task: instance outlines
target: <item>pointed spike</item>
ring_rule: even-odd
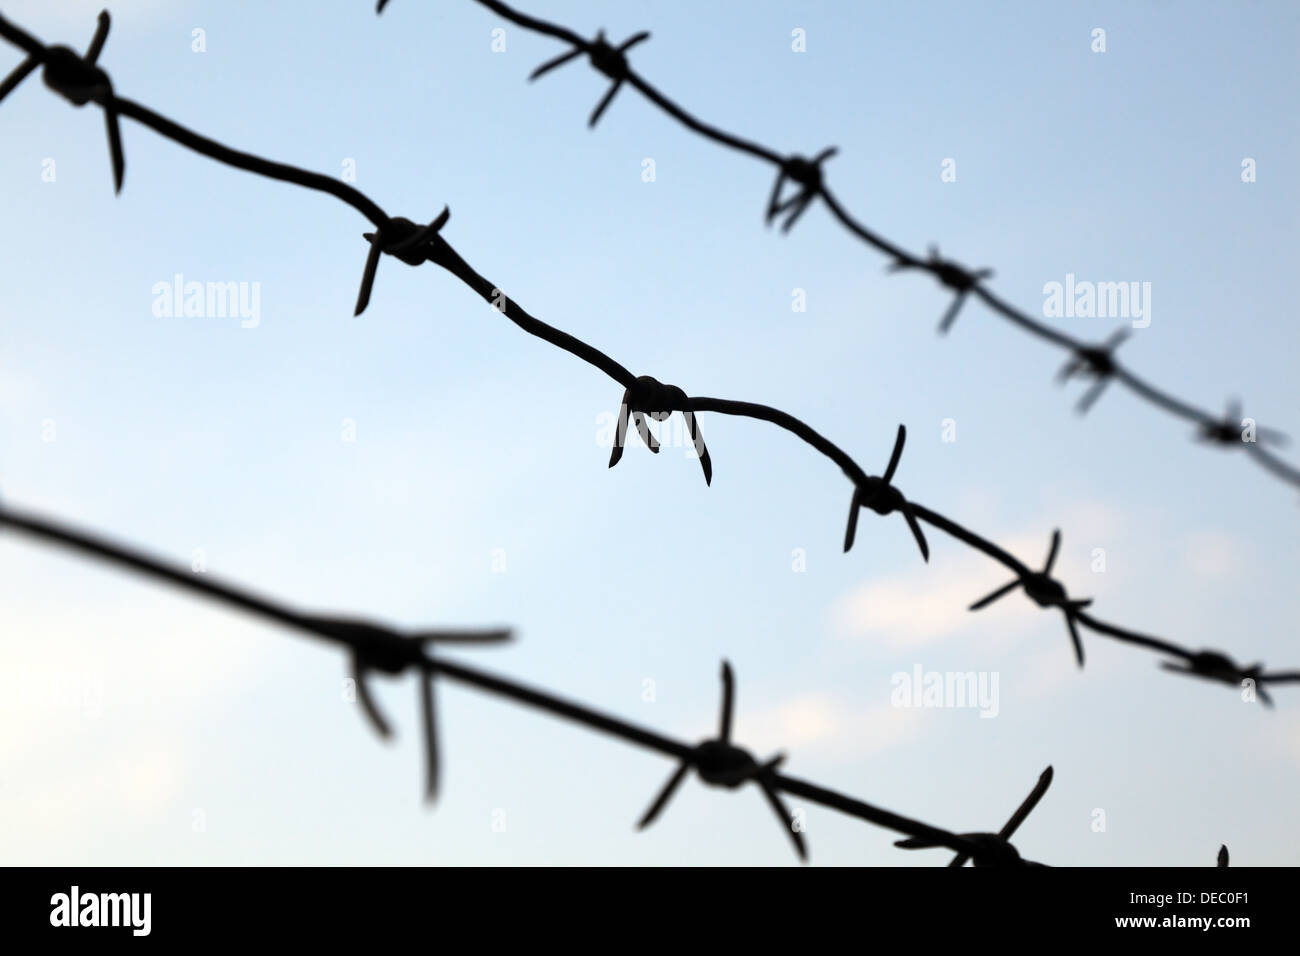
[[[917,837],[912,837],[895,841],[893,845],[898,848],[911,849],[920,849],[931,848],[941,845],[925,838]]]
[[[1054,529],[1043,573],[1045,574],[1050,573],[1052,569],[1057,556],[1061,537],[1059,529]]]
[[[965,297],[965,292],[959,292],[955,294],[952,302],[942,318],[938,331],[942,334],[946,334],[954,323]]]
[[[851,501],[844,542],[844,552],[847,553],[851,548],[854,543],[858,518],[858,513],[860,509],[859,494],[857,487],[855,486],[853,495]]]
[[[530,74],[529,81],[534,81],[549,72],[570,61],[585,52],[582,47],[576,47],[569,51],[543,63]]]
[[[633,422],[642,441],[651,452],[657,454],[659,450],[659,444],[649,428],[644,415],[637,410],[632,413]]]
[[[776,176],[769,200],[765,216],[765,222],[769,227],[780,210],[778,205],[780,193],[786,177],[783,167]]]
[[[369,691],[365,675],[365,668],[354,654],[351,659],[351,673],[357,693],[357,700],[361,704],[363,713],[382,739],[389,739],[392,735],[391,727],[378,708]]]
[[[1217,866],[1221,868],[1229,866],[1229,851],[1225,844],[1220,847],[1217,856]]]
[[[904,447],[906,439],[906,430],[905,425],[900,424],[897,432],[895,444],[891,453],[891,456],[883,477],[884,482],[888,484],[892,481]]]
[[[19,64],[0,84],[0,101],[4,100],[28,75],[36,69],[40,62],[35,56],[30,55]]]
[[[684,410],[682,414],[690,432],[694,448],[699,459],[706,481],[706,486],[711,486],[712,468],[711,457],[704,442],[697,415],[692,411]]]
[[[1008,841],[1036,806],[1051,784],[1054,774],[1053,768],[1049,765],[1042,773],[1031,791],[1005,824],[998,834],[1001,839]]]
[[[1085,393],[1081,398],[1076,407],[1078,413],[1082,415],[1087,413],[1105,389],[1110,380],[1108,376],[1101,376]]]
[[[920,525],[910,504],[904,503],[902,509],[904,517],[916,541],[925,561],[928,563],[929,557],[929,550],[927,542]]]
[[[1004,596],[1021,583],[1019,579],[1016,579],[1011,582],[999,588],[973,604],[969,608],[970,611],[977,611],[989,605]]]
[[[660,791],[646,812],[638,822],[637,829],[644,829],[652,823],[664,808],[673,794],[685,777],[689,769],[689,763],[682,762]]]
[[[83,60],[90,65],[94,65],[103,49],[110,29],[111,23],[109,12],[105,9],[98,14],[96,30]]]
[[[812,194],[805,192],[799,195],[797,205],[795,209],[785,221],[782,226],[782,233],[789,233],[794,225],[811,204],[812,198]]]
[[[379,262],[381,251],[378,233],[373,233],[360,287],[357,301],[354,312],[354,317],[361,315],[368,305]]]
[[[426,778],[425,797],[426,804],[436,802],[438,794],[440,765],[434,702],[434,681],[432,672],[425,672],[418,675],[422,727],[425,747]]]
[[[409,637],[413,641],[444,644],[449,643],[495,643],[513,640],[513,632],[510,628],[498,629],[476,630],[461,631],[433,630],[414,632]]]
[[[631,398],[631,389],[625,390],[625,392],[621,402],[617,426],[608,466],[610,468],[614,467],[622,457],[628,429],[629,420],[629,406]]]
[[[721,676],[723,688],[720,716],[719,740],[725,743],[729,743],[732,725],[732,714],[734,698],[734,676],[729,662],[724,659],[722,663]]]
[[[647,31],[642,31],[625,41],[618,47],[618,51],[624,53],[636,45],[650,38],[651,34]]]
[[[794,818],[768,779],[760,777],[758,782],[763,793],[774,812],[793,842],[796,851],[801,861],[806,862],[808,857],[806,844],[802,832],[796,829],[794,825]]]
[[[1066,361],[1058,372],[1055,378],[1058,383],[1064,383],[1075,374],[1080,367],[1081,363],[1077,356]]]
[[[1082,669],[1084,666],[1084,651],[1081,639],[1073,615],[1067,612],[1066,615],[1066,622],[1072,641],[1078,665]]]
[[[610,88],[590,115],[588,124],[589,128],[594,128],[601,117],[622,85],[622,78],[613,82]]]
[[[115,194],[120,194],[124,176],[125,163],[118,119],[118,115],[111,102],[104,103],[104,113],[107,130],[109,148],[114,178]]]

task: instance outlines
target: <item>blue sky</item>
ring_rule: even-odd
[[[924,565],[900,519],[863,514],[852,553],[840,553],[850,487],[835,465],[769,424],[705,414],[713,487],[680,448],[631,448],[613,471],[597,436],[622,391],[597,371],[519,331],[442,270],[383,261],[368,312],[351,318],[369,225],[342,202],[217,165],[125,120],[126,186],[114,198],[101,117],[72,108],[33,77],[0,106],[6,293],[0,303],[0,488],[6,497],[131,541],[298,604],[414,626],[515,625],[515,644],[453,655],[691,740],[713,733],[721,657],[737,670],[737,737],[761,755],[787,750],[786,771],[953,830],[997,829],[1050,762],[1056,781],[1015,841],[1026,855],[1055,864],[1210,866],[1221,842],[1241,865],[1295,865],[1300,844],[1300,692],[1281,687],[1271,714],[1224,688],[1160,673],[1154,655],[1085,635],[1089,666],[1078,673],[1060,618],[1016,595],[975,616],[964,609],[1007,574],[936,530]],[[800,416],[879,474],[901,421],[910,433],[896,482],[909,497],[975,528],[1037,567],[1054,526],[1064,533],[1059,575],[1107,621],[1276,666],[1297,666],[1296,493],[1236,456],[1193,444],[1188,428],[1113,388],[1083,420],[1051,378],[1064,358],[970,302],[947,339],[934,333],[947,299],[927,276],[894,274],[814,205],[788,237],[762,226],[771,169],[695,137],[624,89],[593,132],[584,124],[606,81],[579,62],[528,85],[527,73],[562,49],[472,4],[395,0],[379,19],[367,0],[310,4],[119,3],[102,60],[118,92],[231,145],[337,176],[352,160],[358,186],[393,214],[426,221],[448,204],[447,237],[470,263],[539,317],[688,392],[768,403]],[[1234,393],[1263,424],[1300,428],[1288,283],[1297,251],[1296,7],[1290,3],[700,4],[527,1],[520,8],[585,33],[652,31],[634,66],[698,115],[785,152],[840,148],[825,172],[842,203],[894,242],[996,269],[993,289],[1033,313],[1053,280],[1151,282],[1153,320],[1124,346],[1124,359],[1173,392],[1215,410]],[[727,793],[691,781],[649,832],[633,831],[671,762],[477,692],[440,684],[445,786],[436,810],[424,809],[412,678],[379,688],[400,739],[381,746],[341,693],[345,661],[287,633],[69,555],[0,535],[0,662],[4,718],[1,854],[12,863],[793,864],[757,790]],[[814,864],[940,864],[946,855],[893,850],[891,833],[807,805],[807,834]],[[891,706],[892,674],[922,670],[998,674],[998,712]],[[155,316],[153,288],[179,273],[188,281],[258,283],[259,318]],[[43,39],[85,49],[98,4],[16,2],[2,12]],[[1115,320],[1053,319],[1070,334],[1104,338]],[[1093,28],[1107,30],[1107,52],[1091,52]]]

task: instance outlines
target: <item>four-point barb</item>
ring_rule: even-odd
[[[911,506],[900,492],[891,483],[905,443],[906,435],[905,425],[900,424],[895,445],[883,477],[868,476],[865,484],[856,486],[852,497],[843,550],[848,553],[854,543],[859,509],[868,508],[883,516],[896,510],[901,511],[919,547],[924,559],[928,562],[929,551],[927,542]]]
[[[1032,811],[1050,786],[1054,769],[1050,766],[1044,770],[1032,791],[998,833],[964,833],[959,835],[973,844],[975,848],[969,853],[958,853],[949,865],[953,867],[961,867],[971,858],[975,867],[1020,867],[1045,865],[1023,859],[1013,845],[1009,842],[1011,837]],[[941,844],[920,838],[910,838],[894,842],[896,847],[908,849],[930,848]]]
[[[449,208],[445,206],[443,210],[430,224],[421,226],[403,217],[392,217],[374,232],[363,233],[363,237],[370,243],[370,247],[353,316],[359,316],[368,305],[381,253],[387,253],[395,256],[409,265],[418,266],[429,259],[429,243],[450,218]]]
[[[647,827],[662,811],[690,769],[694,767],[701,780],[710,785],[735,789],[750,781],[758,784],[785,830],[789,833],[800,859],[806,861],[807,852],[802,833],[797,828],[793,817],[781,799],[773,781],[777,768],[785,758],[781,753],[760,765],[748,751],[731,744],[732,717],[734,698],[734,681],[729,663],[723,660],[721,674],[723,686],[719,734],[717,738],[702,741],[680,765],[664,786],[638,824],[638,830]]]
[[[426,777],[425,798],[431,802],[437,798],[439,778],[439,760],[434,703],[433,674],[429,669],[426,645],[436,643],[493,643],[510,639],[511,631],[502,629],[471,631],[427,631],[404,635],[387,628],[360,620],[304,615],[303,620],[321,632],[332,634],[351,647],[351,670],[358,700],[365,715],[381,738],[388,739],[392,734],[391,726],[377,706],[367,684],[367,673],[374,670],[396,676],[411,667],[422,671],[417,677],[425,749]]]
[[[535,80],[584,53],[588,55],[593,66],[612,81],[612,85],[590,115],[588,126],[593,128],[628,76],[628,66],[625,55],[627,50],[650,37],[650,33],[644,31],[636,34],[616,47],[609,45],[602,29],[594,41],[577,45],[571,50],[540,65],[530,76],[530,81]]]
[[[1227,404],[1224,418],[1217,422],[1206,421],[1199,424],[1196,436],[1199,440],[1228,446],[1247,441],[1246,434],[1252,426],[1256,442],[1277,445],[1285,444],[1288,440],[1286,435],[1278,430],[1251,425],[1247,425],[1248,419],[1243,419],[1241,403],[1238,399],[1230,399]]]
[[[0,83],[0,102],[38,66],[44,65],[43,80],[47,86],[78,107],[93,101],[103,106],[116,192],[121,193],[125,165],[117,112],[111,82],[108,76],[96,63],[110,30],[110,17],[107,9],[99,12],[96,30],[84,56],[65,46],[55,45],[32,53]]]
[[[696,415],[689,407],[689,401],[683,390],[678,387],[664,384],[650,376],[639,376],[625,391],[620,408],[617,429],[608,467],[613,468],[622,457],[627,434],[629,416],[635,425],[639,435],[651,452],[658,453],[659,445],[645,420],[646,415],[659,422],[666,420],[673,411],[681,411],[689,431],[695,452],[699,458],[707,484],[711,484],[712,467],[711,459],[702,437]]]
[[[1122,328],[1114,332],[1102,345],[1081,347],[1065,364],[1058,373],[1057,380],[1063,383],[1076,374],[1080,374],[1092,377],[1096,380],[1080,399],[1076,407],[1080,414],[1086,413],[1095,402],[1110,381],[1115,371],[1113,356],[1115,349],[1125,341],[1131,333],[1128,329]]]
[[[1002,597],[1018,586],[1022,586],[1028,596],[1042,607],[1060,607],[1065,616],[1079,666],[1084,666],[1084,652],[1075,619],[1076,613],[1092,603],[1092,599],[1070,600],[1063,586],[1049,575],[1059,551],[1060,531],[1055,529],[1045,564],[1042,572],[1029,572],[998,589],[971,605],[969,609],[973,611],[981,609]]]
[[[1255,692],[1266,706],[1273,707],[1273,702],[1264,685],[1270,683],[1300,682],[1300,672],[1286,672],[1264,673],[1262,664],[1257,663],[1248,667],[1238,665],[1225,655],[1215,651],[1203,650],[1188,656],[1184,662],[1161,662],[1161,667],[1166,670],[1240,687],[1249,680]]]
[[[765,219],[769,226],[776,217],[788,211],[788,215],[782,225],[782,232],[788,233],[812,201],[822,190],[821,164],[837,153],[837,147],[829,147],[809,160],[797,155],[785,159],[781,164],[770,196]],[[799,188],[792,196],[782,201],[780,197],[782,188],[787,179],[795,183]]]
[[[888,271],[895,272],[909,269],[920,268],[929,271],[944,285],[955,292],[954,300],[942,318],[939,328],[940,333],[946,333],[954,322],[962,304],[970,291],[982,280],[993,276],[993,270],[988,268],[969,271],[955,263],[941,259],[937,245],[929,247],[929,259],[925,262],[900,259],[889,266]]]

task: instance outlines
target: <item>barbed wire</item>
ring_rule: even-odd
[[[630,47],[651,37],[643,30],[618,47],[611,47],[602,31],[591,41],[564,27],[523,13],[497,0],[473,0],[512,23],[570,45],[570,51],[545,63],[528,76],[531,81],[585,53],[594,67],[614,83],[588,119],[593,128],[617,90],[624,84],[631,86],[663,112],[706,139],[774,166],[777,173],[764,217],[769,225],[783,214],[782,231],[787,233],[815,199],[821,198],[833,218],[857,238],[893,259],[887,271],[919,270],[928,273],[955,295],[939,324],[939,332],[948,333],[964,301],[973,294],[997,314],[1039,339],[1071,354],[1057,379],[1061,384],[1078,374],[1095,379],[1075,407],[1080,414],[1087,413],[1110,381],[1118,381],[1148,403],[1195,426],[1193,437],[1223,448],[1242,447],[1256,463],[1281,480],[1300,488],[1300,471],[1263,446],[1285,444],[1288,436],[1242,417],[1238,399],[1229,399],[1222,419],[1157,387],[1117,361],[1114,352],[1123,339],[1114,335],[1103,343],[1088,343],[1049,326],[997,296],[984,282],[994,274],[990,268],[971,270],[939,256],[937,247],[931,245],[927,259],[914,255],[861,223],[840,204],[825,182],[821,165],[837,153],[837,147],[827,148],[809,159],[797,154],[788,155],[723,130],[696,117],[630,67],[625,55]],[[781,192],[787,180],[797,187],[793,194],[782,201]],[[389,0],[378,0],[377,12],[382,13]]]
[[[371,621],[307,613],[208,575],[190,572],[127,545],[6,504],[0,506],[0,526],[91,556],[255,615],[347,652],[361,711],[382,738],[391,737],[391,727],[377,708],[365,681],[372,670],[396,677],[410,670],[417,674],[426,766],[426,800],[437,798],[439,758],[434,707],[434,677],[442,676],[679,760],[678,768],[637,825],[643,829],[657,817],[691,768],[708,785],[735,790],[753,781],[767,798],[790,837],[801,860],[808,857],[800,819],[788,809],[778,794],[789,794],[921,841],[918,845],[947,847],[980,866],[1030,866],[1006,840],[1032,809],[1052,778],[1049,767],[1031,796],[1003,830],[1003,839],[991,842],[985,834],[957,834],[884,809],[814,783],[778,772],[784,754],[760,763],[748,751],[732,742],[734,680],[730,664],[723,660],[721,677],[723,690],[719,735],[691,745],[542,690],[431,654],[431,646],[452,643],[497,644],[513,637],[510,629],[400,631]]]
[[[693,397],[648,375],[637,376],[597,348],[534,317],[471,267],[441,234],[451,216],[446,207],[425,226],[403,217],[391,217],[363,192],[342,181],[227,147],[116,93],[107,74],[96,63],[109,31],[109,13],[102,11],[88,53],[82,58],[66,47],[47,46],[0,15],[0,35],[26,52],[26,58],[0,85],[0,101],[40,65],[46,85],[79,107],[91,101],[102,107],[112,130],[119,116],[129,117],[187,148],[236,168],[331,195],[349,204],[374,224],[376,230],[365,234],[369,247],[354,315],[361,314],[368,303],[382,252],[415,267],[429,261],[451,273],[521,329],[570,353],[598,369],[625,388],[609,465],[619,462],[631,418],[653,453],[658,448],[644,421],[645,415],[663,422],[673,411],[684,414],[707,484],[712,480],[712,465],[695,413],[710,412],[765,421],[792,433],[837,464],[854,486],[845,550],[853,544],[858,509],[865,506],[880,515],[902,514],[926,561],[930,552],[918,521],[936,527],[1014,572],[1015,581],[972,606],[976,610],[1019,585],[1038,605],[1063,611],[1080,667],[1085,659],[1078,624],[1097,634],[1175,658],[1162,663],[1168,671],[1255,689],[1266,704],[1273,703],[1262,685],[1300,682],[1300,672],[1265,672],[1261,663],[1243,667],[1218,650],[1194,650],[1097,619],[1083,610],[1092,601],[1072,599],[1050,572],[1059,542],[1059,530],[1053,532],[1053,545],[1044,571],[1035,572],[1000,546],[936,511],[904,497],[892,484],[907,431],[900,425],[885,476],[869,476],[847,453],[795,416],[767,405],[712,397]],[[110,133],[115,181],[119,185],[125,168],[118,137]]]

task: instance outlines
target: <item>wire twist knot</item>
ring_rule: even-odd
[[[928,259],[924,262],[900,258],[888,267],[889,271],[894,272],[910,269],[924,269],[934,275],[942,285],[956,292],[954,299],[941,320],[939,331],[944,334],[950,329],[967,295],[984,279],[992,277],[995,272],[990,268],[968,270],[954,262],[942,259],[937,245],[930,245]]]
[[[658,422],[664,421],[675,411],[681,412],[690,432],[694,450],[700,461],[707,484],[711,484],[712,467],[711,459],[701,433],[696,415],[691,409],[689,398],[680,387],[665,384],[650,376],[639,376],[625,390],[621,403],[616,434],[608,467],[613,468],[622,457],[627,435],[629,416],[635,426],[641,439],[651,452],[658,453],[660,445],[645,420],[646,415]]]
[[[798,155],[792,155],[781,162],[769,199],[765,219],[769,227],[774,219],[784,213],[789,212],[781,227],[783,233],[788,233],[795,223],[822,189],[822,179],[821,164],[835,155],[838,151],[837,147],[830,147],[819,153],[810,160]],[[785,200],[781,200],[781,191],[787,179],[801,187]]]
[[[1093,346],[1080,346],[1058,372],[1057,381],[1063,383],[1078,374],[1094,378],[1094,383],[1080,399],[1076,407],[1080,414],[1086,413],[1099,397],[1116,373],[1116,365],[1113,352],[1131,335],[1129,329],[1121,328],[1116,331],[1102,344]]]
[[[364,237],[370,244],[354,314],[359,317],[368,305],[381,253],[392,255],[408,265],[419,266],[431,258],[433,240],[449,219],[449,207],[444,207],[441,213],[427,225],[420,225],[404,217],[392,217],[372,232],[362,233]]]

